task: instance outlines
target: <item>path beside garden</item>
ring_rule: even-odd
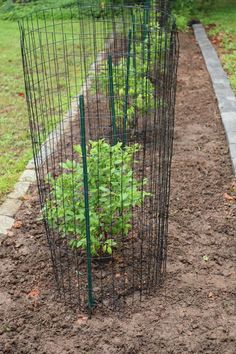
[[[164,286],[157,295],[143,302],[141,307],[132,314],[115,314],[104,316],[97,314],[89,321],[74,309],[69,309],[55,301],[50,260],[42,224],[38,219],[37,195],[34,190],[30,197],[26,196],[24,204],[17,216],[16,227],[2,243],[0,250],[0,270],[1,274],[0,297],[0,353],[29,354],[83,354],[127,354],[131,353],[152,354],[192,354],[202,353],[234,354],[236,345],[235,320],[235,261],[236,205],[233,201],[236,185],[229,190],[233,180],[232,170],[224,132],[209,78],[200,50],[191,34],[180,34],[181,47],[178,85],[176,127],[173,162],[169,244],[168,275]]]

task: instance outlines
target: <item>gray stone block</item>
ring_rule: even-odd
[[[235,159],[236,159],[236,144],[230,144],[229,147],[230,153],[232,160]]]
[[[27,192],[29,188],[30,184],[30,182],[17,182],[15,186],[13,192],[11,192],[8,196],[8,198],[15,199],[19,199],[23,197]]]
[[[227,97],[227,99],[236,103],[236,98],[234,94],[233,96],[231,96]]]
[[[236,102],[234,102],[230,100],[226,99],[228,98],[226,97],[223,99],[218,99],[218,96],[217,98],[219,103],[219,107],[222,114],[224,113],[231,112],[235,110],[236,113]]]
[[[227,130],[226,132],[226,136],[227,138],[228,144],[236,144],[236,132]]]
[[[8,230],[12,227],[14,223],[14,219],[10,217],[6,216],[0,215],[0,234],[5,235],[6,235]]]
[[[214,79],[214,77],[212,77],[213,84],[215,89],[223,87],[224,90],[226,88],[224,87],[229,87],[230,89],[230,86],[227,78],[226,75],[224,77],[223,74],[221,78],[218,77]]]
[[[19,181],[22,182],[30,182],[32,183],[36,181],[36,175],[34,170],[25,170],[20,177]]]
[[[232,166],[235,177],[236,175],[236,158],[232,159]]]
[[[35,168],[34,161],[32,158],[28,163],[26,167],[26,169],[34,169]]]
[[[0,207],[0,215],[4,216],[13,217],[14,217],[17,212],[19,209],[22,203],[23,202],[18,199],[13,199],[7,198]]]
[[[208,39],[206,35],[205,31],[202,31],[202,25],[200,24],[194,24],[193,27],[194,30],[198,37],[199,35],[199,38],[204,39]]]
[[[211,77],[212,82],[214,83],[214,81],[219,80],[226,78],[227,78],[227,77],[224,71],[219,69],[208,67],[208,70]]]
[[[227,97],[228,98],[232,100],[233,101],[235,97],[235,96],[230,86],[229,85],[224,87],[219,88],[219,86],[217,87],[216,88],[213,82],[213,86],[215,90],[216,95],[219,99],[223,99]]]
[[[221,115],[222,119],[225,129],[226,133],[228,132],[226,131],[232,132],[236,132],[236,112],[223,112]]]
[[[219,68],[220,62],[218,58],[215,54],[214,52],[207,51],[209,52],[205,53],[204,52],[204,57],[207,61],[207,66],[212,69],[213,69],[217,68],[218,72],[218,73],[224,70]]]
[[[212,79],[212,80],[214,88],[216,92],[219,92],[219,94],[230,96],[232,95],[231,88],[229,82],[227,78],[220,80],[218,78],[216,79],[215,80],[213,76]]]
[[[233,91],[227,76],[222,66],[215,49],[208,38],[204,28],[201,24],[198,24],[193,26],[194,31],[196,39],[201,49],[209,74],[211,78],[217,99],[222,119],[223,124],[225,129],[234,171],[235,176],[236,174],[236,99]]]

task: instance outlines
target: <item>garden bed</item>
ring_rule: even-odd
[[[68,307],[56,299],[56,290],[54,284],[49,252],[42,222],[38,220],[39,210],[36,190],[33,188],[29,196],[25,196],[25,202],[18,214],[15,227],[1,244],[0,253],[1,286],[0,293],[0,353],[29,354],[43,354],[86,353],[101,354],[156,353],[160,354],[173,353],[235,353],[234,281],[235,277],[234,246],[233,238],[236,231],[236,207],[233,194],[234,186],[228,191],[232,182],[232,175],[229,156],[223,129],[207,72],[200,51],[191,34],[180,34],[181,47],[178,86],[175,143],[173,160],[171,206],[169,233],[168,272],[166,281],[155,297],[151,297],[135,308],[126,312],[112,314],[97,312],[90,321],[75,308]],[[222,197],[226,191],[233,198]]]

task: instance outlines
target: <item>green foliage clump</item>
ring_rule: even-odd
[[[0,18],[6,20],[10,20],[15,21],[39,11],[38,18],[43,17],[51,16],[50,12],[43,13],[39,12],[42,10],[46,10],[52,8],[57,8],[54,13],[54,18],[59,18],[63,16],[63,18],[70,18],[72,13],[76,17],[78,11],[74,10],[70,11],[69,7],[76,3],[74,0],[57,0],[59,1],[52,0],[48,0],[28,1],[26,2],[20,1],[6,0],[0,7]],[[61,7],[63,10],[63,15],[60,9]]]
[[[154,89],[153,85],[149,78],[147,78],[140,60],[136,61],[136,69],[131,63],[129,74],[128,104],[127,113],[127,122],[128,126],[132,126],[134,123],[135,112],[145,113],[153,109],[154,101],[153,99]],[[127,65],[127,60],[122,60],[115,68],[114,85],[114,89],[115,103],[117,122],[118,126],[121,126],[122,124],[124,112],[124,104],[126,97],[126,76],[124,72]],[[106,86],[109,78],[105,77],[101,86]]]
[[[124,110],[125,100],[128,99],[127,116],[127,126],[132,127],[135,123],[135,116],[138,112],[143,113],[151,112],[155,107],[154,93],[155,89],[152,76],[152,72],[154,69],[156,59],[156,47],[158,44],[158,24],[151,23],[147,25],[147,30],[146,39],[140,41],[140,43],[137,43],[138,31],[133,38],[131,46],[130,61],[130,66],[128,74],[128,91],[127,88],[127,73],[128,57],[121,58],[117,64],[113,68],[113,76],[114,98],[117,125],[122,127],[123,118],[125,113]],[[107,66],[104,66],[100,72],[99,85],[100,90],[104,93],[109,92],[108,88],[109,84],[109,75]],[[93,91],[95,87],[95,82],[93,85]],[[128,98],[125,97],[128,92]]]
[[[212,8],[214,1],[212,0],[170,0],[174,15],[176,16],[176,20],[178,29],[183,31],[187,29],[188,22],[193,18],[198,17],[200,12],[205,12]]]
[[[111,254],[114,247],[118,247],[119,237],[127,235],[131,227],[132,207],[140,207],[145,197],[150,194],[143,190],[142,186],[148,183],[146,179],[141,182],[137,180],[134,174],[134,166],[137,162],[134,157],[140,148],[138,144],[134,144],[123,148],[121,141],[112,146],[103,139],[96,141],[90,141],[88,147],[87,158],[89,201],[90,231],[91,235],[91,252],[94,256],[102,254]],[[44,215],[49,225],[53,229],[58,229],[61,234],[70,238],[69,245],[74,249],[86,249],[86,231],[85,210],[83,180],[83,169],[81,161],[82,154],[80,144],[74,148],[78,156],[78,162],[74,161],[67,161],[60,166],[65,170],[59,177],[55,178],[49,176],[50,191],[50,195],[44,206]]]
[[[230,52],[229,50],[229,53],[225,54],[222,56],[223,62],[223,66],[226,71],[229,75],[232,87],[235,92],[236,92],[236,51],[235,51]]]
[[[81,15],[86,16],[90,16],[92,15],[97,18],[102,17],[109,16],[111,13],[110,5],[118,5],[128,3],[124,0],[57,0],[8,0],[4,1],[0,0],[0,18],[7,20],[18,20],[37,11],[39,11],[37,18],[43,18],[51,17],[50,12],[41,13],[40,11],[52,8],[54,8],[53,15],[55,19],[79,18]],[[80,11],[78,11],[78,6],[80,7]],[[127,1],[132,3],[133,1]],[[63,9],[63,12],[60,10]]]

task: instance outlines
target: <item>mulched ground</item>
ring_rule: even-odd
[[[90,354],[145,353],[156,354],[177,353],[196,354],[205,353],[234,354],[236,346],[235,281],[235,261],[236,207],[234,191],[236,187],[231,187],[233,179],[228,151],[223,130],[209,78],[200,51],[191,34],[180,34],[181,46],[178,85],[175,140],[173,161],[171,207],[169,234],[168,274],[165,284],[156,296],[144,301],[139,308],[128,314],[116,313],[105,316],[97,314],[90,320],[76,310],[67,307],[55,300],[53,289],[53,280],[49,254],[43,228],[40,221],[32,217],[33,211],[37,204],[37,197],[35,193],[24,201],[24,205],[17,217],[16,227],[2,243],[0,247],[0,268],[1,274],[0,297],[0,353],[25,354],[43,354],[85,353]]]

